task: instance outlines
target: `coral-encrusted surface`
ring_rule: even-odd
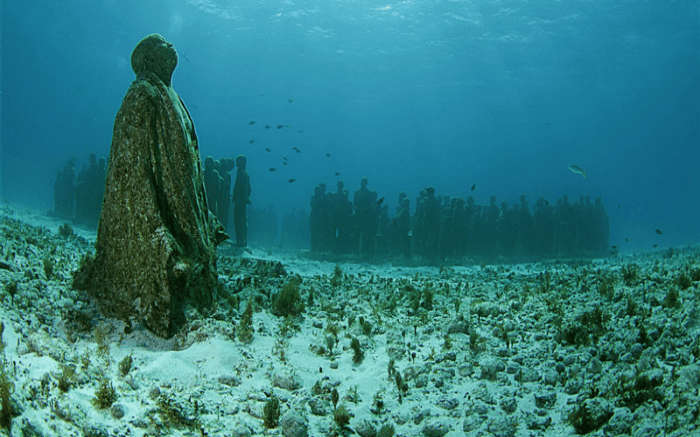
[[[96,299],[103,312],[125,320],[136,318],[142,321],[156,334],[165,337],[172,335],[178,324],[183,323],[182,306],[189,301],[202,308],[210,306],[217,287],[213,221],[208,212],[202,179],[197,142],[192,122],[180,99],[171,88],[158,81],[136,80],[130,87],[116,116],[102,211],[98,230],[95,259],[87,259],[81,275],[77,276],[76,287],[87,290]]]

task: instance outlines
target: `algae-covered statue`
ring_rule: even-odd
[[[184,321],[184,306],[191,304],[202,310],[211,306],[218,286],[216,267],[216,245],[228,237],[220,224],[208,210],[194,125],[184,104],[171,85],[171,76],[177,64],[177,54],[172,44],[159,35],[153,34],[141,40],[132,53],[131,62],[136,78],[128,90],[115,119],[103,205],[98,230],[95,256],[85,258],[74,279],[74,288],[86,290],[96,299],[102,311],[108,315],[128,320],[134,318],[161,337],[171,336]]]

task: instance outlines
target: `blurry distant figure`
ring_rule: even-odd
[[[91,154],[87,164],[82,167],[76,179],[75,172],[75,160],[71,160],[58,172],[54,189],[54,214],[58,217],[72,220],[77,224],[96,228],[100,216],[104,191],[106,174],[106,163],[104,158],[97,159],[96,154]]]
[[[237,245],[241,247],[247,246],[247,206],[250,202],[251,188],[249,175],[246,171],[247,158],[240,154],[236,159],[236,165],[238,166],[233,193],[234,213],[234,221]]]
[[[247,212],[249,225],[247,235],[247,241],[257,247],[271,248],[277,241],[278,237],[278,220],[276,211],[272,205],[268,205],[265,209],[261,209],[250,207]]]
[[[314,188],[314,192],[311,198],[310,205],[311,212],[310,215],[310,222],[309,226],[310,230],[310,242],[311,250],[315,252],[320,250],[320,225],[322,210],[321,200],[325,193],[320,190],[325,190],[325,184],[319,184]]]
[[[95,154],[90,154],[88,165],[83,167],[79,173],[76,188],[75,221],[78,224],[85,225],[91,227],[96,227],[99,219],[104,188],[106,172],[104,158],[98,162]]]
[[[313,195],[311,199],[310,232],[311,251],[325,251],[329,249],[330,245],[327,229],[333,228],[330,224],[331,212],[328,207],[329,201],[329,196],[326,192],[326,184],[322,183],[315,187]]]
[[[396,242],[398,249],[402,255],[408,258],[410,255],[410,202],[406,194],[402,192],[399,194],[396,218],[394,220]]]
[[[203,176],[208,208],[213,213],[218,216],[217,214],[218,206],[218,192],[223,180],[218,171],[218,166],[215,161],[211,156],[207,156],[204,162]]]
[[[336,193],[333,195],[332,204],[332,236],[334,240],[333,250],[337,253],[341,253],[345,252],[349,249],[352,220],[353,208],[348,196],[348,191],[344,189],[344,183],[338,180]]]
[[[280,247],[287,249],[307,249],[311,240],[309,227],[310,219],[309,215],[304,210],[295,210],[283,216],[280,231]]]
[[[75,160],[70,160],[65,165],[58,173],[54,185],[54,208],[53,213],[55,216],[63,219],[72,220],[74,216],[75,192]]]
[[[224,158],[219,161],[219,174],[222,179],[218,200],[218,204],[220,205],[218,212],[218,217],[225,228],[228,225],[231,199],[232,180],[230,172],[235,168],[235,160],[231,158]]]
[[[215,160],[210,156],[205,159],[204,170],[204,181],[207,198],[207,204],[210,211],[217,217],[224,227],[227,227],[228,223],[231,198],[231,177],[230,173],[235,166],[235,161],[230,158]]]
[[[377,205],[377,193],[367,188],[368,182],[367,178],[361,179],[361,188],[354,193],[353,203],[355,210],[355,219],[359,237],[358,244],[358,254],[362,257],[369,257],[373,256],[377,226],[377,218],[378,214]]]

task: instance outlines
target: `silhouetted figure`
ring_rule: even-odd
[[[76,224],[83,225],[89,225],[89,206],[90,202],[89,197],[90,186],[92,181],[90,179],[90,169],[89,165],[83,165],[79,173],[78,173],[75,191],[75,216],[74,220]],[[94,155],[91,155],[91,160],[94,159]]]
[[[53,213],[57,217],[68,220],[74,219],[75,197],[75,160],[70,160],[65,165],[57,174],[56,180],[54,184],[54,209]]]
[[[249,207],[247,212],[249,225],[247,235],[248,243],[255,245],[257,247],[264,247],[268,248],[272,247],[277,240],[278,236],[278,223],[277,214],[272,204],[270,204],[265,209],[261,209],[253,207]]]
[[[370,191],[367,187],[368,181],[366,177],[361,180],[361,188],[354,193],[354,198],[353,203],[355,211],[355,219],[357,224],[358,234],[358,255],[365,257],[371,257],[374,253],[374,249],[377,221],[377,196],[376,192]]]
[[[397,243],[400,254],[407,258],[410,257],[410,202],[406,194],[402,192],[399,194],[397,211],[395,220],[396,238]]]
[[[338,180],[336,193],[334,193],[332,202],[333,214],[332,220],[334,244],[333,249],[336,253],[346,252],[349,248],[350,237],[353,208],[348,196],[348,191],[344,189],[344,183]]]
[[[205,159],[204,166],[204,181],[207,198],[207,204],[209,209],[219,220],[225,228],[229,225],[229,214],[231,199],[231,177],[230,173],[235,166],[235,161],[230,158],[226,158],[219,160],[214,160],[210,155]]]
[[[310,206],[311,208],[309,228],[310,228],[310,239],[311,249],[314,253],[320,251],[321,247],[321,236],[322,228],[321,224],[323,211],[323,199],[325,195],[325,184],[321,184],[315,187]]]
[[[432,186],[425,189],[426,195],[424,202],[425,216],[424,220],[425,232],[425,242],[424,255],[428,258],[429,262],[433,263],[437,262],[439,255],[439,244],[440,232],[441,210],[440,199],[435,196],[435,190]]]
[[[211,156],[207,156],[204,162],[204,167],[203,176],[208,208],[212,213],[218,217],[219,203],[219,192],[222,181],[220,174],[219,174],[216,161]]]
[[[235,160],[231,158],[224,158],[219,161],[218,173],[221,178],[221,183],[219,187],[218,200],[217,202],[219,207],[217,216],[226,229],[229,225],[229,216],[231,200],[232,179],[230,172],[235,168]]]
[[[291,248],[298,249],[307,249],[311,240],[309,230],[310,217],[302,210],[294,210],[283,216],[280,233],[280,247],[287,249]]]
[[[233,192],[234,214],[234,223],[236,235],[237,246],[242,247],[247,247],[247,206],[250,202],[251,188],[249,175],[246,170],[247,158],[240,154],[236,159],[237,170],[235,183]]]

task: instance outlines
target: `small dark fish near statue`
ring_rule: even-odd
[[[287,181],[290,183],[294,183],[296,180],[295,178],[291,178]]]
[[[275,172],[276,170],[276,168],[272,167],[267,170],[270,172]]]
[[[663,231],[662,230],[657,228],[655,231],[657,235],[662,235],[663,233]]]
[[[474,184],[470,187],[472,188],[470,189],[472,192],[475,191],[476,187],[476,184]]]

